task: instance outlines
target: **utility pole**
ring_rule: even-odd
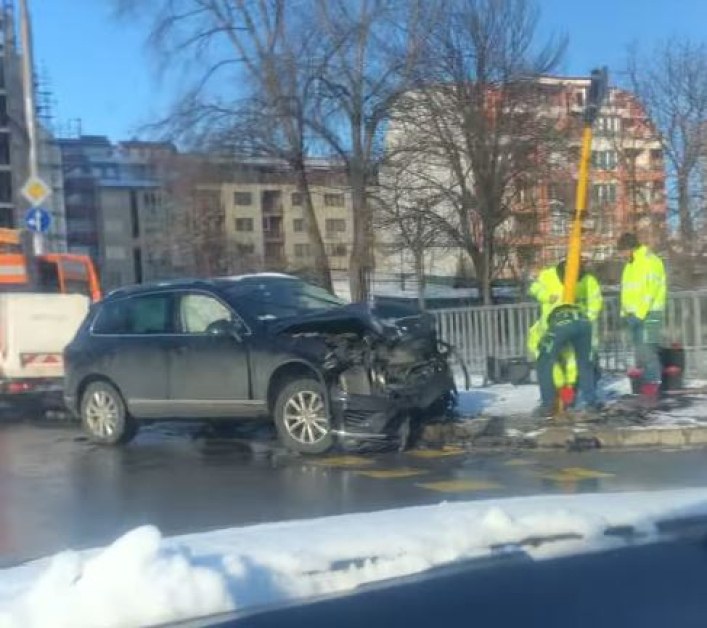
[[[22,78],[24,102],[25,118],[29,147],[28,156],[29,176],[32,180],[38,177],[38,149],[36,117],[34,98],[34,88],[31,31],[29,12],[26,0],[19,0],[20,18],[20,40],[22,64]],[[33,237],[34,254],[41,254],[43,250],[43,234],[36,230]]]
[[[585,216],[592,140],[592,128],[608,89],[608,76],[607,67],[592,71],[591,80],[584,112],[584,118],[580,159],[576,189],[575,212],[569,238],[566,268],[565,272],[563,301],[567,304],[574,304],[576,299],[576,290],[581,260],[581,250],[582,222]]]

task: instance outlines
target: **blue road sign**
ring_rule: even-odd
[[[28,210],[25,215],[25,223],[28,229],[34,232],[44,233],[48,230],[51,223],[51,215],[44,209],[40,207],[33,207]]]

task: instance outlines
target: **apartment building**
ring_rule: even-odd
[[[583,226],[584,254],[599,264],[611,260],[615,255],[616,240],[622,231],[636,231],[644,241],[659,249],[663,247],[667,238],[666,174],[660,136],[636,98],[627,91],[612,87],[594,127],[591,177],[588,198],[588,211]],[[582,115],[590,82],[588,78],[543,77],[538,83],[540,114],[551,119],[561,138],[562,150],[546,156],[553,164],[552,175],[536,176],[524,184],[508,203],[513,208],[511,217],[498,229],[497,254],[504,257],[498,263],[500,277],[519,277],[534,273],[540,267],[557,261],[566,254],[567,238],[574,211],[577,174],[582,128]],[[425,255],[425,272],[432,275],[459,274],[470,263],[464,251],[438,244]],[[414,273],[410,252],[387,252],[386,241],[394,241],[394,234],[380,233],[376,267],[381,271]],[[443,166],[435,170],[434,160],[429,158],[425,176],[438,176],[443,184],[449,176]],[[389,131],[389,143],[394,143],[398,134],[406,131],[393,125]]]
[[[285,164],[271,160],[243,159],[221,163],[214,181],[199,186],[200,191],[218,195],[223,213],[223,229],[234,268],[275,270],[306,273],[313,265],[312,249],[305,223],[303,199],[292,172]],[[325,160],[312,160],[308,163],[311,198],[332,271],[347,271],[353,238],[353,227],[351,198],[342,169],[335,164]]]
[[[635,231],[644,242],[658,249],[664,248],[667,240],[666,174],[662,146],[658,133],[645,111],[633,94],[617,88],[611,88],[594,126],[587,214],[583,226],[584,255],[598,263],[614,258],[616,240],[623,231]],[[520,260],[529,261],[535,268],[553,262],[565,255],[567,236],[573,215],[582,126],[581,117],[589,84],[589,79],[544,78],[541,83],[551,88],[551,106],[558,117],[560,127],[567,134],[570,150],[567,168],[556,173],[552,180],[540,180],[528,189],[529,199],[519,206],[511,222],[508,242],[517,252],[516,264]]]
[[[65,138],[58,140],[62,158],[67,227],[68,232],[67,243],[69,252],[89,255],[96,261],[104,288],[109,290],[122,285],[141,282],[159,275],[158,260],[153,258],[147,250],[147,244],[159,230],[165,228],[165,215],[162,205],[163,201],[162,182],[155,161],[159,156],[177,151],[171,144],[131,141],[114,144],[104,136],[83,135],[76,138]]]

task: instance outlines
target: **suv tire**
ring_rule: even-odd
[[[83,393],[80,404],[80,416],[83,429],[94,443],[105,445],[112,445],[125,444],[134,438],[138,430],[137,422],[128,414],[122,397],[118,390],[108,382],[98,381],[90,384]]]
[[[279,437],[284,446],[293,451],[304,454],[323,454],[334,445],[334,435],[331,430],[331,423],[327,413],[324,388],[320,382],[313,378],[299,378],[289,382],[278,392],[274,406],[274,420]]]

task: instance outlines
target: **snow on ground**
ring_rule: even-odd
[[[658,492],[544,496],[455,503],[245,527],[163,539],[155,527],[147,526],[133,530],[105,549],[66,553],[0,572],[0,627],[109,627],[145,625],[283,601],[300,597],[348,591],[364,583],[421,572],[438,565],[506,550],[529,538],[573,534],[582,538],[522,547],[534,558],[545,558],[570,552],[601,550],[622,544],[621,538],[604,535],[607,526],[632,526],[651,539],[656,519],[707,513],[707,488]]]
[[[482,386],[481,381],[474,379],[470,390],[465,390],[460,386],[458,411],[464,416],[469,417],[484,415],[489,416],[502,416],[507,418],[520,417],[527,417],[539,403],[539,390],[537,384],[525,384],[516,386],[509,384]],[[670,409],[658,411],[652,415],[651,420],[636,429],[660,427],[683,427],[707,425],[707,394],[697,392],[693,394],[669,398],[665,403]],[[631,386],[627,377],[608,376],[599,381],[599,397],[603,402],[609,403],[631,393]],[[686,388],[704,388],[705,382],[696,380],[686,382]]]
[[[537,384],[524,384],[516,386],[509,384],[498,384],[484,387],[480,385],[481,380],[473,379],[471,389],[465,390],[459,385],[459,410],[462,415],[467,416],[485,415],[510,417],[515,416],[528,416],[540,401],[539,389]],[[630,383],[626,377],[604,377],[599,384],[599,398],[604,401],[609,401],[630,393]]]

